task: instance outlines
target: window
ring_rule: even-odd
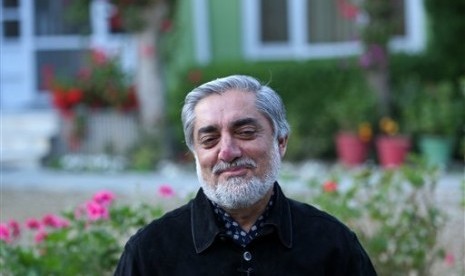
[[[261,40],[264,42],[286,42],[289,38],[288,32],[288,28],[287,7],[286,0],[267,0],[261,2]]]
[[[21,27],[19,19],[19,0],[2,0],[2,7],[1,11],[2,13],[0,17],[2,19],[1,24],[1,36],[6,39],[15,39],[19,38],[21,34],[20,27]]]
[[[78,24],[74,23],[68,19],[69,17],[66,9],[67,5],[70,5],[67,0],[35,0],[34,11],[35,19],[35,34],[38,36],[61,35],[76,35],[84,32],[90,30],[90,25],[88,22],[85,24]]]
[[[350,41],[356,38],[357,34],[355,13],[349,11],[350,6],[343,6],[344,1],[322,0],[308,0],[307,2],[306,19],[308,43],[315,43],[338,42]]]
[[[75,76],[85,63],[87,51],[85,50],[42,50],[36,52],[36,71],[37,73],[36,78],[36,82],[40,91],[47,88],[45,83],[48,74],[52,74],[57,77],[71,76]]]
[[[246,57],[250,59],[293,59],[331,57],[353,55],[359,53],[361,49],[359,42],[359,29],[363,21],[363,16],[351,0],[242,0],[244,20],[244,49]],[[395,36],[391,43],[394,50],[413,51],[418,51],[424,48],[424,36],[425,30],[422,0],[393,0],[396,16]]]

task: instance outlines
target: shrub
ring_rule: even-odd
[[[0,225],[0,258],[0,270],[3,275],[111,275],[123,250],[124,243],[138,229],[164,213],[163,209],[159,206],[153,206],[145,203],[132,206],[113,204],[114,197],[113,193],[106,191],[95,193],[92,199],[79,206],[75,210],[64,212],[62,216],[49,214],[40,219],[33,218],[26,221],[21,240],[19,223],[15,221]],[[174,193],[165,186],[161,186],[159,192],[160,196],[171,197]]]
[[[368,167],[349,171],[334,167],[326,175],[320,173],[308,182],[304,200],[336,216],[356,232],[372,260],[379,275],[430,275],[431,266],[443,259],[453,264],[454,255],[446,254],[438,242],[438,236],[446,222],[446,216],[435,204],[434,193],[438,178],[438,171],[420,160],[411,159],[413,162],[396,169],[388,170],[376,170]],[[27,231],[22,231],[23,240],[20,239],[20,227],[18,222],[12,221],[0,224],[0,269],[4,275],[110,275],[114,270],[125,243],[136,230],[164,213],[163,207],[146,204],[131,206],[114,204],[114,194],[105,191],[98,193],[90,200],[72,211],[65,212],[63,216],[47,215],[40,219],[31,219],[26,222]],[[160,197],[173,198],[174,192],[171,187],[162,184],[158,191]],[[291,181],[298,175],[291,174],[282,182]]]
[[[376,170],[365,168],[358,171],[348,171],[334,170],[330,173],[331,177],[322,183],[321,179],[313,179],[308,183],[313,192],[308,200],[314,204],[334,215],[354,229],[371,258],[379,275],[431,275],[431,267],[439,260],[443,260],[445,256],[444,250],[438,243],[438,236],[446,222],[446,216],[435,204],[435,190],[438,178],[438,169],[428,166],[423,160],[415,160],[413,164],[405,165],[397,169],[387,170]]]

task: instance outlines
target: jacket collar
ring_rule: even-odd
[[[197,194],[191,205],[191,228],[195,249],[198,254],[202,252],[212,245],[216,237],[221,234],[222,230],[216,221],[211,204],[201,189],[200,189]],[[292,248],[292,228],[290,207],[288,200],[283,193],[278,183],[275,183],[276,201],[275,205],[272,209],[265,223],[274,227],[278,234],[281,243],[288,248]]]

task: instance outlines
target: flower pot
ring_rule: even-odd
[[[450,161],[452,155],[453,143],[453,139],[449,137],[436,136],[430,135],[425,135],[420,137],[419,142],[419,148],[422,155],[430,165],[434,165],[443,168],[447,167],[447,166]]]
[[[376,139],[376,145],[378,160],[381,166],[385,168],[394,168],[399,166],[403,164],[407,155],[409,152],[411,144],[410,138],[406,136],[381,136]]]
[[[85,154],[99,154],[103,153],[122,154],[126,153],[134,144],[137,140],[139,131],[136,114],[133,112],[121,112],[110,109],[99,109],[95,110],[89,110],[80,115],[74,114],[68,117],[62,117],[61,130],[62,128],[61,139],[64,145],[64,153],[75,152]],[[83,118],[79,122],[79,116]]]
[[[339,162],[348,167],[353,167],[362,164],[367,158],[369,147],[368,143],[364,142],[359,138],[357,134],[344,132],[340,132],[336,137],[336,148]]]

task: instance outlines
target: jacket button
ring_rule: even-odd
[[[248,251],[247,251],[243,253],[243,256],[244,260],[249,261],[252,259],[252,254]]]

